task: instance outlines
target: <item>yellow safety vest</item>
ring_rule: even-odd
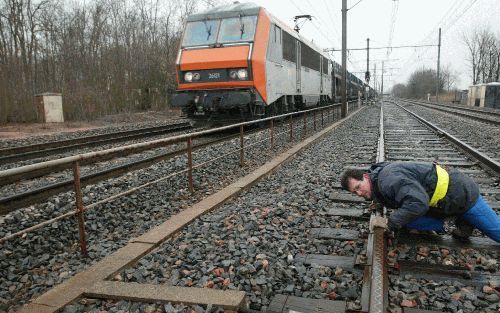
[[[429,203],[430,208],[431,207],[436,207],[438,202],[439,201],[444,198],[447,192],[448,187],[449,183],[449,175],[445,169],[436,164],[435,166],[437,175],[437,181],[434,193]]]

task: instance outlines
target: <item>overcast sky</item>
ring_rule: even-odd
[[[441,68],[447,66],[459,75],[457,86],[462,89],[467,88],[471,82],[467,53],[462,38],[464,32],[468,32],[478,27],[488,27],[500,37],[500,0],[357,0],[347,0],[349,9],[347,16],[347,48],[366,48],[366,38],[370,38],[370,47],[384,47],[389,45],[391,29],[393,30],[391,46],[414,45],[438,45],[438,28],[442,27]],[[272,14],[293,27],[293,17],[297,15],[310,14],[314,19],[303,24],[300,32],[324,48],[341,49],[342,19],[341,12],[342,0],[240,0],[240,2],[253,2],[263,6]],[[384,89],[386,90],[396,83],[405,83],[412,72],[423,67],[437,69],[437,47],[428,47],[370,51],[370,69],[372,76],[375,63],[377,68],[377,76],[381,74],[382,60],[386,60],[385,65]],[[366,72],[366,50],[349,52],[347,69],[352,72]],[[332,58],[341,64],[341,52],[332,52]],[[365,74],[356,74],[363,79]]]

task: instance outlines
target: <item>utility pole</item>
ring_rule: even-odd
[[[382,61],[382,67],[381,82],[381,96],[383,99],[384,89],[384,61]]]
[[[368,85],[370,80],[369,63],[369,40],[371,39],[367,38],[367,69],[365,75],[365,80]]]
[[[438,52],[437,67],[437,71],[436,90],[436,102],[439,102],[439,94],[440,76],[440,55],[441,37],[441,28],[439,28],[438,45]]]
[[[341,73],[342,71],[341,92],[342,97],[341,114],[341,118],[345,118],[347,114],[347,106],[346,83],[346,53],[347,49],[346,42],[346,30],[347,8],[347,0],[342,0],[342,66]]]
[[[374,80],[374,90],[377,94],[378,93],[377,88],[376,69],[376,63],[374,63],[374,76],[373,74]]]
[[[367,38],[367,67],[365,75],[365,80],[367,85],[369,85],[370,80],[369,63],[369,38]],[[364,89],[363,92],[365,95],[365,100],[368,101],[369,95],[369,89],[367,86],[366,88],[362,88]]]

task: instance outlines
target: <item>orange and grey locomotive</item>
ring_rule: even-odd
[[[249,3],[235,3],[228,6],[214,8],[188,17],[177,59],[177,93],[173,99],[173,105],[181,108],[189,118],[211,121],[237,121],[248,120],[285,113],[334,102],[336,94],[334,63],[319,48],[273,16],[262,7]]]

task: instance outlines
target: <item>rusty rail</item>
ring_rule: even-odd
[[[386,242],[384,234],[385,228],[376,227],[370,232],[367,247],[367,257],[369,264],[364,272],[364,281],[369,283],[369,287],[363,290],[362,299],[363,305],[368,306],[363,309],[371,313],[386,313],[388,305],[388,277],[386,265]],[[385,159],[384,136],[384,124],[383,101],[381,107],[379,130],[379,137],[377,149],[377,162],[381,162]],[[378,211],[371,214],[371,219],[380,214]]]

